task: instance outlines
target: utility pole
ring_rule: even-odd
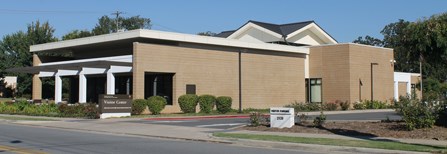
[[[116,27],[116,32],[118,32],[119,28],[119,15],[124,13],[120,11],[115,11],[117,12],[112,13],[112,15],[116,15],[115,21]]]

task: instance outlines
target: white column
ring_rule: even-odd
[[[410,81],[407,82],[407,95],[410,96],[411,96],[411,78],[410,76]]]
[[[398,81],[394,81],[394,98],[397,102],[399,100],[398,85]]]
[[[114,95],[115,93],[115,79],[114,75],[111,71],[110,68],[107,73],[107,94],[109,94]]]
[[[78,102],[81,103],[85,103],[88,101],[86,100],[87,94],[87,82],[86,77],[83,71],[82,70],[79,74],[79,98]]]
[[[56,73],[55,78],[55,103],[60,103],[62,100],[62,80],[58,73]]]

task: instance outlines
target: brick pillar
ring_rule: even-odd
[[[40,79],[38,74],[33,74],[32,83],[32,99],[42,99],[42,83],[41,79]],[[33,55],[33,66],[37,66],[42,63],[38,55],[34,54]]]
[[[144,97],[145,91],[144,93],[145,82],[144,84],[145,77],[145,73],[143,68],[141,68],[138,66],[139,62],[138,56],[140,51],[138,49],[138,42],[134,42],[133,45],[133,86],[133,91],[132,96],[133,94],[133,99],[145,99]]]

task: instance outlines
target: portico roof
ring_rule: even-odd
[[[112,66],[132,66],[132,62],[123,62],[113,61],[102,60],[98,61],[92,61],[82,62],[70,63],[54,65],[33,66],[27,67],[22,67],[6,69],[5,71],[9,72],[26,73],[30,73],[35,74],[41,72],[55,72],[58,70],[76,70],[80,71],[81,69],[86,67],[89,68],[109,68]]]
[[[272,51],[283,52],[295,53],[308,54],[310,49],[302,47],[296,47],[283,45],[263,43],[253,43],[236,40],[221,38],[188,34],[177,33],[152,30],[139,29],[128,31],[115,33],[82,38],[70,40],[48,43],[30,46],[30,52],[52,51],[61,50],[67,50],[75,48],[79,48],[89,46],[95,46],[99,44],[105,44],[109,43],[116,44],[121,44],[118,42],[137,42],[146,39],[179,42],[196,43],[201,44],[234,47],[248,49],[268,50]]]

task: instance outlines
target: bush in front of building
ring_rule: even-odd
[[[148,105],[148,101],[145,99],[137,99],[132,101],[132,109],[131,114],[134,115],[140,115],[145,109]]]
[[[388,106],[386,102],[379,101],[375,100],[365,100],[364,102],[367,109],[384,109],[388,108]]]
[[[178,102],[182,112],[187,113],[195,113],[196,111],[196,107],[198,103],[198,96],[194,94],[187,94],[183,95],[178,98]]]
[[[167,103],[167,101],[164,97],[158,96],[153,96],[149,97],[147,102],[148,108],[151,113],[151,114],[156,115],[160,114],[161,112],[165,107]]]
[[[291,104],[284,106],[290,108],[294,108],[295,112],[306,111],[319,111],[322,107],[321,108],[321,103],[313,102],[315,103],[308,103],[298,102],[296,101]]]
[[[216,102],[216,97],[212,95],[201,95],[200,97],[199,95],[198,101],[200,108],[200,112],[203,113],[210,113],[213,109]]]
[[[341,101],[337,100],[339,101],[335,101],[338,102],[339,106],[340,104],[341,109],[345,111],[345,110],[349,110],[350,108],[351,103],[347,101],[343,101],[345,102]]]
[[[402,117],[408,130],[411,130],[423,128],[432,128],[438,118],[438,114],[441,109],[440,108],[439,102],[435,101],[428,101],[422,102],[419,100],[405,97],[401,97],[399,101],[396,106],[396,112],[398,112]]]
[[[219,113],[223,113],[224,114],[231,111],[232,102],[232,98],[228,96],[221,96],[216,98],[216,108]]]
[[[81,103],[71,104],[69,105],[64,103],[62,104],[60,104],[58,108],[60,118],[61,117],[74,117],[89,118],[93,119],[95,118],[99,118],[99,110],[96,106],[96,104],[91,103],[79,104]]]
[[[323,110],[330,111],[334,111],[338,109],[339,105],[337,102],[325,102],[327,103],[323,103]]]
[[[355,102],[353,106],[354,108],[354,109],[358,110],[362,110],[366,109],[366,107],[364,103],[362,102],[356,102],[356,104]]]

